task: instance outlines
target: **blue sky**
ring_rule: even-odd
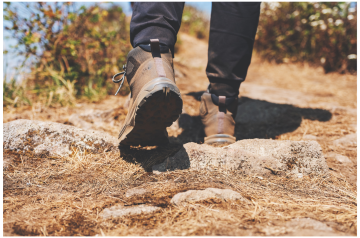
[[[12,39],[5,39],[5,36],[9,36],[5,30],[3,30],[4,34],[4,40],[3,42],[4,50],[8,50],[10,52],[6,55],[7,56],[3,55],[3,60],[4,72],[3,76],[7,75],[7,78],[14,76],[16,74],[20,75],[21,73],[15,72],[14,68],[22,62],[23,57],[19,56],[16,56],[16,50],[11,49],[10,46],[16,44],[16,40]],[[211,6],[211,2],[186,2],[186,4],[196,7],[200,10],[204,12],[210,19]],[[116,4],[122,7],[125,14],[130,16],[132,13],[130,2],[116,2]],[[98,2],[77,2],[77,7],[84,5],[88,7],[93,5]],[[27,72],[29,70],[29,66],[24,68],[23,72]],[[7,25],[4,20],[3,28]],[[20,81],[21,77],[15,77]],[[105,6],[110,3],[103,3]],[[18,3],[12,3],[18,5]],[[7,66],[4,64],[7,62]]]

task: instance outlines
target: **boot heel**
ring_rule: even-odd
[[[224,134],[216,134],[204,138],[204,143],[207,144],[211,145],[214,144],[231,144],[236,142],[236,138],[230,135]]]

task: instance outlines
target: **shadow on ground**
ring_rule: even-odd
[[[323,122],[328,121],[332,118],[332,114],[328,110],[308,108],[301,108],[286,104],[279,104],[266,101],[253,99],[246,97],[239,98],[238,111],[235,121],[236,121],[236,127],[235,134],[237,140],[258,138],[263,139],[273,139],[282,134],[294,131],[301,125],[302,119],[318,120]],[[183,129],[182,133],[176,137],[171,137],[169,141],[183,144],[189,142],[203,143],[204,132],[200,117],[201,116],[191,116],[187,114],[181,114],[178,121],[179,127]],[[203,91],[199,92],[192,92],[186,95],[192,96],[199,101]]]
[[[169,143],[171,144],[155,147],[157,148],[151,147],[137,147],[139,148],[124,146],[119,147],[120,152],[120,156],[127,162],[139,164],[147,172],[152,172],[152,166],[162,163],[167,158],[173,155],[181,149],[184,148],[182,144],[174,143]]]

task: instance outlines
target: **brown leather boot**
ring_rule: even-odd
[[[172,56],[171,52],[167,47],[159,45],[159,40],[151,40],[151,45],[139,46],[130,51],[127,57],[127,62],[125,74],[131,90],[128,113],[119,135],[120,142],[120,146],[127,145],[140,146],[149,146],[166,144],[169,142],[166,127],[170,126],[177,119],[181,113],[183,103],[181,97],[180,92],[175,83]]]
[[[209,144],[217,144],[222,145],[234,143],[237,139],[234,137],[235,131],[235,118],[237,111],[237,98],[227,98],[224,96],[220,96],[218,97],[209,93],[204,93],[201,98],[200,113],[206,137],[204,139],[204,143]]]

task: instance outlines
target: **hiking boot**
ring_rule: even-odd
[[[204,142],[205,144],[222,145],[230,144],[235,142],[236,138],[234,137],[235,131],[235,118],[237,111],[237,97],[233,97],[217,96],[213,94],[208,93],[204,93],[201,98],[200,113],[201,119],[204,126],[205,135]]]
[[[150,146],[167,144],[169,142],[166,127],[168,127],[178,118],[182,111],[182,107],[183,103],[181,97],[180,92],[175,83],[172,54],[168,47],[160,45],[158,39],[151,41],[151,45],[141,45],[130,51],[127,57],[127,63],[125,73],[131,91],[131,95],[129,103],[128,112],[123,126],[119,134],[120,146],[126,145],[129,146]]]

